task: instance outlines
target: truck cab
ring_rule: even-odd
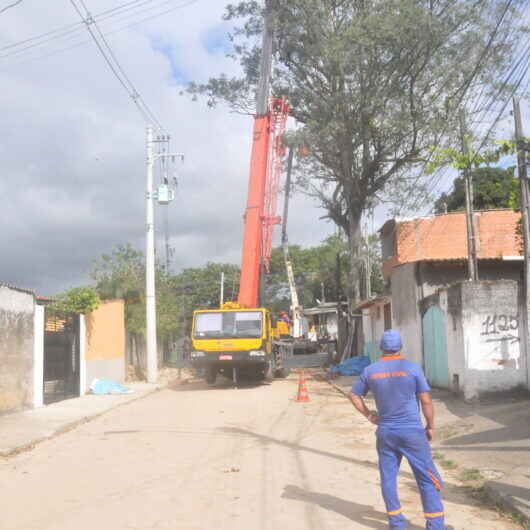
[[[250,309],[237,307],[237,304],[229,303],[227,307],[211,310],[196,310],[193,314],[191,363],[194,367],[202,370],[208,383],[213,385],[219,373],[237,382],[237,378],[242,375],[261,380],[271,380],[274,374],[275,362],[273,347],[274,329],[272,325],[270,312],[264,308],[255,308]]]

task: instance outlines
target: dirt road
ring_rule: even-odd
[[[292,401],[296,391],[296,378],[267,385],[236,389],[220,384],[214,389],[195,383],[165,390],[115,410],[62,436],[39,445],[34,450],[0,462],[0,529],[7,530],[313,530],[387,529],[386,518],[379,492],[373,429],[354,412],[344,398],[324,382],[308,381],[311,403],[302,404]],[[445,501],[449,524],[458,529],[504,530],[517,527],[471,500],[458,484],[448,484]],[[414,528],[423,528],[420,503],[410,471],[405,465],[401,479],[402,502]]]

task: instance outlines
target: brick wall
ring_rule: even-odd
[[[385,248],[388,249],[383,266],[384,277],[389,277],[394,266],[406,263],[425,260],[454,260],[467,258],[467,234],[465,213],[459,212],[405,221],[397,221],[389,225],[387,229],[383,228],[381,234],[385,242]],[[491,259],[521,255],[520,242],[516,234],[520,213],[512,210],[493,210],[474,213],[474,219],[477,242],[477,251],[479,259]],[[393,255],[388,255],[388,251],[393,248]]]

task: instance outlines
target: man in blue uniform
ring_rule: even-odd
[[[350,396],[353,406],[370,421],[378,426],[377,433],[377,446],[382,492],[391,529],[407,529],[407,523],[399,499],[397,489],[397,476],[402,458],[406,457],[414,474],[421,496],[427,530],[445,530],[444,517],[444,510],[441,499],[442,480],[433,462],[429,441],[432,440],[434,428],[434,411],[432,401],[429,393],[430,389],[420,366],[401,357],[402,342],[399,332],[394,330],[386,330],[379,344],[383,354],[379,361],[368,366],[353,386]],[[378,412],[369,411],[363,399],[369,391],[373,392]],[[421,408],[426,421],[426,428],[422,426],[418,402],[421,403]]]

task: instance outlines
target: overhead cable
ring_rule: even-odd
[[[70,0],[70,2],[86,26],[87,29],[110,69],[131,98],[147,123],[153,124],[160,132],[166,132],[162,125],[148,106],[135,86],[125,72],[100,30],[96,22],[90,14],[86,5],[83,0],[79,0],[85,12],[85,15],[74,0]]]
[[[9,9],[14,7],[20,4],[23,0],[16,0],[16,1],[0,9],[0,15]]]
[[[37,47],[43,46],[57,40],[75,36],[83,29],[83,22],[72,23],[59,28],[13,43],[0,47],[0,51],[6,52],[0,55],[0,59],[22,54],[27,51]],[[165,0],[161,2],[156,0],[133,0],[110,9],[91,16],[95,21],[100,23],[106,21],[116,18],[115,22],[124,21],[142,14],[154,11],[174,2],[174,0]],[[165,14],[174,10],[186,7],[194,3],[199,0],[188,0],[187,2],[174,6],[169,9],[138,21],[129,26],[125,26],[123,29],[152,18]],[[148,4],[154,4],[144,9],[140,9]]]

